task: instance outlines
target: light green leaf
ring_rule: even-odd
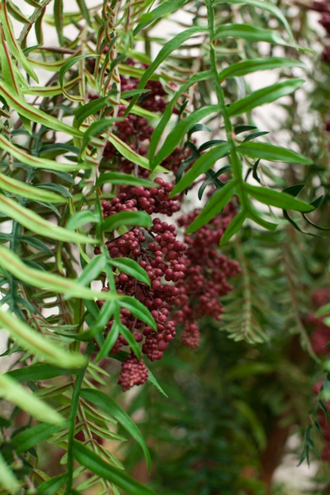
[[[240,77],[261,70],[269,70],[278,68],[282,68],[289,67],[287,68],[297,67],[306,68],[306,65],[302,61],[288,59],[279,57],[272,57],[270,58],[262,59],[244,60],[239,62],[235,64],[231,64],[220,72],[219,75],[220,80],[222,81],[228,78],[236,77]]]
[[[93,137],[98,136],[105,132],[106,131],[108,131],[112,124],[122,120],[122,118],[117,117],[119,118],[112,118],[99,120],[92,123],[85,132],[84,135],[82,145],[82,151],[88,145],[93,138]]]
[[[121,226],[131,225],[144,227],[149,229],[151,225],[151,220],[150,216],[146,212],[140,211],[135,212],[133,211],[122,211],[122,212],[112,215],[103,222],[101,226],[102,231],[111,231],[116,229]]]
[[[244,188],[249,194],[259,201],[266,204],[284,209],[288,209],[293,210],[304,212],[309,212],[315,210],[314,206],[297,199],[291,195],[284,192],[280,192],[270,188],[264,187],[253,186],[249,184],[245,184]]]
[[[181,192],[190,186],[194,182],[196,178],[208,171],[216,162],[218,160],[224,157],[228,152],[231,146],[227,143],[225,143],[220,145],[213,148],[200,156],[185,175],[176,185],[172,191],[170,196],[172,197]]]
[[[20,489],[20,485],[17,479],[14,474],[10,468],[6,463],[3,457],[0,452],[0,487],[4,488],[4,489],[8,490],[11,495],[16,495],[19,493]]]
[[[0,85],[0,95],[2,96],[9,106],[16,110],[17,112],[33,122],[43,125],[48,128],[55,130],[77,137],[82,137],[82,134],[79,130],[64,123],[60,120],[34,107],[26,102],[21,96],[13,95],[9,86],[1,80]]]
[[[113,266],[120,270],[122,272],[130,276],[135,278],[135,279],[150,285],[150,281],[149,277],[146,272],[135,260],[128,258],[111,258],[108,262]]]
[[[303,156],[298,153],[291,150],[266,143],[246,142],[237,147],[237,151],[253,158],[258,158],[270,161],[278,161],[297,164],[306,165],[311,165],[313,161]]]
[[[235,192],[236,183],[233,179],[225,184],[222,188],[215,192],[210,199],[207,204],[203,209],[198,216],[190,225],[186,231],[188,233],[192,233],[199,229],[212,220],[216,215],[220,213],[229,201]]]
[[[0,17],[1,24],[4,32],[5,38],[8,44],[9,48],[11,52],[15,58],[21,65],[28,74],[38,83],[38,78],[36,74],[24,54],[19,44],[16,39],[14,34],[14,30],[8,13],[7,6],[7,0],[2,0],[1,4]]]
[[[133,35],[135,36],[143,29],[151,23],[156,20],[164,17],[180,9],[188,0],[166,0],[150,12],[142,15],[139,20],[139,24],[137,26],[134,30]]]
[[[139,300],[132,297],[122,296],[120,301],[120,305],[131,312],[135,317],[144,322],[153,329],[157,332],[157,327],[155,322],[150,312]]]
[[[149,472],[151,463],[149,451],[142,434],[141,433],[137,426],[124,409],[123,409],[109,396],[99,390],[85,389],[81,389],[81,397],[100,407],[105,412],[113,416],[140,445],[144,454],[147,464]]]
[[[235,116],[243,114],[241,113],[246,113],[259,106],[270,103],[297,90],[304,83],[304,79],[291,79],[286,81],[269,86],[256,91],[230,105],[228,109],[228,116]]]
[[[22,196],[22,197],[34,200],[47,202],[54,203],[65,203],[67,200],[58,194],[39,188],[33,186],[17,180],[5,175],[0,173],[0,187],[6,191],[16,195]]]
[[[292,42],[295,43],[295,41],[291,29],[287,20],[280,9],[275,5],[262,0],[231,0],[231,4],[246,4],[260,9],[271,13],[280,20],[285,27],[289,35]],[[215,0],[213,3],[215,4],[222,3],[226,3],[226,0]]]
[[[105,184],[124,185],[136,186],[140,186],[148,188],[153,187],[159,187],[158,184],[149,180],[138,177],[134,175],[117,172],[111,172],[107,173],[104,173],[100,175],[95,184],[95,187],[99,187]]]
[[[74,353],[67,350],[58,344],[52,343],[49,339],[35,331],[22,320],[16,317],[9,311],[0,306],[0,322],[1,328],[7,330],[13,339],[24,349],[30,352],[36,356],[48,362],[65,368],[70,367],[82,367],[86,361],[85,357],[79,353]]]
[[[13,403],[20,408],[25,411],[38,420],[50,424],[60,424],[64,422],[64,418],[46,403],[38,398],[21,385],[7,375],[5,374],[0,374],[0,397],[8,401]]]
[[[104,271],[107,263],[107,258],[103,255],[97,255],[85,266],[82,272],[75,281],[83,286],[88,286],[92,281],[97,279],[101,272]]]
[[[141,484],[132,478],[123,471],[115,467],[104,460],[91,450],[86,447],[81,443],[74,440],[73,451],[75,459],[82,465],[103,479],[105,479],[122,489],[131,495],[156,495],[155,492],[146,486]]]
[[[90,165],[71,163],[66,164],[57,162],[46,158],[41,158],[31,155],[27,153],[23,150],[16,146],[0,134],[0,149],[4,150],[21,162],[35,168],[39,168],[57,171],[68,172],[73,171],[79,169],[84,169],[91,168]]]
[[[75,336],[76,340],[84,341],[88,341],[95,337],[98,333],[104,331],[109,321],[117,307],[115,301],[106,301],[102,306],[101,310],[100,310],[96,319],[90,327],[88,331],[79,334]],[[113,344],[107,352],[106,356],[112,347],[117,339],[118,334]],[[108,335],[112,334],[114,333],[114,329],[112,328]]]
[[[76,297],[81,299],[94,300],[96,298],[100,300],[120,300],[124,297],[110,291],[97,291],[86,288],[80,285],[73,280],[43,271],[32,268],[23,263],[21,259],[9,249],[3,246],[0,246],[0,265],[7,271],[28,284],[43,289],[51,290],[52,292],[66,294],[72,297]]]
[[[140,155],[133,150],[125,143],[121,140],[116,135],[112,134],[109,138],[109,140],[116,149],[123,157],[132,162],[144,168],[149,170],[149,164],[148,160],[144,157]]]
[[[66,224],[66,229],[71,230],[76,230],[82,226],[88,223],[98,223],[99,220],[96,214],[89,210],[84,210],[78,212],[71,216]]]
[[[230,24],[226,25],[221,25],[216,29],[213,40],[221,39],[230,37],[237,38],[241,38],[251,42],[263,41],[275,44],[283,45],[286,43],[281,36],[275,30],[256,27],[251,25],[243,24]]]
[[[33,232],[45,237],[58,240],[65,242],[82,243],[95,244],[96,241],[86,236],[63,228],[49,222],[39,215],[31,210],[22,206],[12,199],[0,194],[0,211]]]

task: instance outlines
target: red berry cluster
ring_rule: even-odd
[[[317,317],[313,314],[310,314],[306,320],[312,325],[313,329],[311,337],[314,352],[319,355],[330,355],[330,349],[327,345],[330,341],[330,327],[324,324],[323,318]],[[325,441],[325,445],[322,452],[322,459],[328,461],[330,460],[330,425],[326,420],[324,413],[321,412],[318,418],[322,432],[322,435]],[[330,289],[324,288],[320,288],[313,293],[312,300],[317,309],[330,302]],[[321,381],[314,386],[314,393],[318,394],[322,385]],[[330,414],[330,405],[328,402],[326,405]]]
[[[319,21],[326,31],[326,37],[330,39],[330,2],[325,0],[317,1],[317,0],[312,3],[311,9],[321,13],[321,18]],[[323,61],[330,64],[330,44],[325,45],[322,57]]]
[[[216,249],[225,228],[236,213],[235,208],[232,204],[208,226],[192,236],[185,235],[183,243],[178,239],[177,228],[158,217],[154,218],[150,229],[134,228],[128,232],[114,239],[109,239],[106,244],[111,257],[130,257],[146,270],[150,280],[150,286],[122,273],[115,276],[116,292],[135,297],[149,309],[156,323],[157,332],[147,325],[133,316],[127,309],[121,309],[120,320],[132,333],[137,343],[141,343],[142,353],[152,361],[161,359],[165,350],[176,335],[177,324],[183,324],[182,342],[192,348],[199,347],[199,329],[196,320],[207,315],[219,320],[223,310],[218,298],[232,290],[226,279],[237,273],[239,269],[237,263],[219,255]],[[105,218],[123,211],[144,211],[151,215],[161,215],[169,217],[180,211],[182,196],[168,197],[175,185],[160,178],[156,178],[154,187],[128,186],[120,187],[117,195],[110,201],[102,201],[103,214]],[[114,131],[120,139],[141,155],[146,155],[153,129],[144,118],[129,114],[124,120],[117,123]],[[131,352],[123,362],[118,382],[124,391],[147,380],[148,374],[144,361],[140,360]],[[163,112],[166,106],[165,92],[160,82],[150,80],[146,87],[150,91],[140,97],[138,105],[153,112]],[[149,171],[138,167],[121,156],[111,144],[107,144],[103,154],[106,161],[116,160],[120,171],[128,173],[134,172],[137,177],[148,177]],[[190,154],[190,150],[178,148],[161,165],[175,173]],[[137,79],[121,77],[121,91],[129,91],[136,88],[138,83]],[[189,215],[182,216],[178,222],[179,227],[184,227],[191,223],[198,213],[197,211]],[[120,335],[111,352],[116,354],[129,343]],[[111,332],[113,321],[109,320],[106,331]],[[125,107],[119,107],[119,116],[124,115]],[[173,174],[170,179],[174,182]]]

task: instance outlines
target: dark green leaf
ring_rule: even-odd
[[[130,225],[144,227],[149,229],[151,225],[151,220],[150,216],[146,213],[141,211],[136,212],[126,211],[121,212],[113,215],[109,217],[102,223],[101,227],[102,231],[111,231],[117,229],[118,227]]]
[[[122,272],[140,281],[150,285],[150,281],[149,277],[147,273],[135,260],[128,258],[113,258],[107,261]]]
[[[258,158],[270,161],[278,161],[305,165],[309,165],[313,163],[313,161],[291,150],[266,143],[249,142],[241,144],[237,149],[238,152],[245,154],[253,158]]]
[[[304,202],[293,197],[289,194],[281,192],[265,187],[253,186],[249,184],[245,184],[245,188],[248,193],[256,199],[262,203],[284,209],[290,209],[298,211],[306,212],[314,210],[314,207],[305,202]]]

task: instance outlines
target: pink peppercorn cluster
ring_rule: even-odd
[[[121,321],[130,331],[141,348],[144,358],[139,361],[131,349],[121,366],[121,371],[118,381],[124,391],[129,390],[132,386],[144,384],[148,377],[148,371],[143,359],[160,360],[175,335],[178,326],[183,326],[182,340],[185,345],[194,349],[198,347],[200,338],[197,319],[206,316],[220,319],[223,312],[219,297],[228,293],[232,288],[226,280],[239,272],[238,264],[217,252],[217,247],[224,230],[236,213],[235,205],[230,205],[208,226],[204,227],[194,235],[185,235],[182,242],[178,237],[178,227],[183,228],[192,222],[197,215],[198,211],[180,217],[179,221],[169,223],[162,218],[155,216],[150,229],[135,228],[117,237],[109,239],[106,244],[111,257],[128,257],[135,260],[149,274],[150,286],[122,273],[115,276],[116,289],[118,293],[133,296],[148,308],[156,323],[157,332],[134,316],[126,309],[122,309],[120,315]],[[144,211],[151,215],[160,215],[167,218],[181,211],[183,195],[170,198],[169,196],[174,186],[174,178],[182,162],[190,156],[190,149],[178,147],[161,165],[171,172],[165,179],[156,178],[154,187],[147,188],[140,186],[121,186],[112,200],[102,202],[103,216],[107,218],[123,211]],[[141,155],[146,155],[153,130],[146,119],[131,114],[115,125],[114,133],[132,149]],[[138,105],[153,112],[163,112],[166,107],[165,92],[160,82],[150,80],[146,87],[150,92],[141,95]],[[112,165],[114,160],[119,171],[146,178],[150,175],[149,171],[130,162],[119,154],[109,142],[104,151],[104,160]],[[135,78],[121,77],[121,91],[129,91],[137,87],[139,81]],[[114,354],[131,348],[121,334],[110,352]],[[113,321],[109,320],[105,332],[111,332]],[[126,107],[119,106],[119,116],[123,116]],[[97,247],[95,253],[100,252]]]
[[[319,22],[324,28],[326,32],[326,37],[330,39],[330,2],[327,0],[323,0],[319,1],[315,0],[312,4],[311,9],[321,13],[321,18]],[[330,44],[326,44],[323,51],[322,58],[324,62],[330,64]]]
[[[313,313],[308,316],[307,321],[312,326],[313,330],[311,336],[312,344],[314,352],[318,355],[330,355],[330,347],[326,347],[330,340],[330,327],[323,322],[323,317],[316,317]],[[321,412],[318,418],[325,444],[322,453],[322,459],[326,461],[330,461],[330,425],[327,421],[323,412]],[[329,303],[330,303],[330,289],[326,288],[320,288],[313,293],[312,300],[314,305],[317,309]],[[313,390],[315,394],[318,394],[322,385],[321,381],[314,386]],[[324,403],[328,409],[330,415],[330,403]]]

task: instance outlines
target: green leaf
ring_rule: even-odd
[[[135,29],[134,28],[133,36],[135,36],[143,29],[151,23],[156,20],[164,17],[180,9],[188,0],[166,0],[157,7],[151,11],[147,13],[142,15],[139,20],[139,23]]]
[[[98,314],[96,319],[90,327],[88,331],[79,334],[75,336],[76,340],[84,341],[88,341],[95,337],[100,332],[104,331],[110,319],[115,311],[117,306],[114,301],[106,301],[102,306],[102,307]],[[112,327],[109,334],[113,333]],[[106,355],[112,347],[112,345],[108,351]]]
[[[90,17],[89,12],[89,10],[86,5],[85,0],[76,0],[77,3],[81,13],[86,22],[89,26],[92,26]]]
[[[60,376],[75,374],[78,372],[78,368],[65,368],[49,364],[39,363],[37,364],[33,364],[27,367],[14,370],[7,372],[7,376],[12,378],[19,382],[23,382],[45,380],[51,379]]]
[[[88,286],[92,281],[97,279],[102,271],[104,271],[107,263],[107,258],[102,254],[94,257],[84,268],[82,272],[76,280],[76,284],[77,283],[83,286]]]
[[[97,218],[96,214],[89,210],[84,210],[78,212],[71,216],[66,224],[66,229],[71,230],[76,230],[82,226],[88,223],[98,223],[99,221],[98,216]]]
[[[143,89],[153,74],[161,64],[165,60],[167,60],[168,56],[174,51],[180,47],[184,42],[190,39],[193,35],[198,33],[207,32],[207,28],[199,27],[193,27],[182,32],[177,35],[164,45],[153,62],[150,65],[147,70],[144,71],[137,87],[137,89]],[[136,102],[139,96],[135,96],[131,101],[125,113],[129,113],[133,106]]]
[[[166,158],[170,155],[183,138],[188,131],[192,127],[202,119],[213,113],[218,112],[218,106],[214,105],[210,105],[199,109],[192,113],[188,116],[181,120],[171,131],[166,138],[163,144],[155,158],[152,166],[152,170]]]
[[[116,325],[117,323],[118,329],[120,334],[124,337],[131,349],[139,360],[141,360],[141,350],[132,333],[126,326],[121,323],[120,318],[115,315]]]
[[[58,38],[60,44],[62,47],[65,43],[65,42],[63,34],[63,0],[54,0],[54,4],[53,17]]]
[[[197,74],[194,74],[187,82],[183,84],[170,101],[167,105],[163,114],[159,122],[155,128],[152,135],[150,143],[149,152],[149,160],[150,166],[152,165],[156,150],[159,142],[168,122],[170,121],[175,104],[181,95],[191,86],[201,81],[207,80],[210,77],[211,73],[210,71],[204,71]]]
[[[51,424],[59,424],[63,422],[64,418],[47,404],[38,398],[6,374],[0,374],[0,397],[8,401],[13,403],[40,421]]]
[[[106,413],[114,417],[139,444],[144,454],[149,472],[150,470],[151,461],[149,451],[142,434],[141,433],[137,426],[127,413],[109,396],[98,390],[86,389],[81,389],[81,397],[91,402],[101,408]]]
[[[138,319],[144,322],[153,329],[157,332],[157,327],[155,322],[149,311],[139,300],[132,297],[126,296],[122,296],[120,303],[121,307],[123,307],[128,310]]]
[[[119,336],[120,332],[120,328],[116,321],[114,321],[108,334],[96,358],[96,362],[98,362],[105,357],[107,357],[115,344]]]
[[[170,195],[172,197],[181,192],[190,186],[194,182],[196,178],[208,171],[215,163],[218,160],[224,157],[228,152],[231,146],[227,143],[225,143],[213,148],[209,151],[199,157],[187,173],[176,185],[172,191]]]
[[[78,130],[64,123],[60,120],[34,107],[26,102],[21,96],[13,95],[11,89],[2,80],[0,83],[0,95],[4,98],[8,105],[17,111],[17,112],[33,122],[38,123],[48,128],[68,134],[77,137],[82,137],[82,133]]]
[[[86,104],[83,105],[76,110],[75,114],[75,118],[77,122],[78,128],[90,115],[94,115],[104,108],[104,107],[108,105],[109,101],[109,96],[104,96],[106,97],[101,97],[91,101]]]
[[[105,184],[121,185],[140,186],[148,188],[153,187],[159,187],[158,184],[149,180],[134,176],[134,175],[117,172],[110,172],[108,173],[104,173],[99,176],[95,184],[95,187],[99,187]]]
[[[236,116],[248,112],[257,107],[261,106],[261,105],[270,103],[282,97],[290,94],[300,87],[301,87],[304,82],[304,79],[291,79],[286,81],[272,85],[262,89],[255,91],[246,97],[239,100],[232,104],[228,108],[228,116]]]
[[[69,58],[63,64],[63,59],[62,61],[58,76],[59,82],[62,88],[63,88],[64,84],[64,78],[67,71],[74,65],[81,60],[88,58],[97,58],[101,56],[98,54],[87,54],[85,55],[73,56]]]
[[[0,264],[5,270],[14,275],[20,280],[41,289],[48,289],[56,293],[68,294],[71,297],[76,297],[81,299],[92,300],[96,298],[100,300],[120,300],[124,297],[110,291],[97,291],[86,288],[80,285],[73,280],[33,268],[28,267],[20,258],[9,249],[3,246],[0,246]]]
[[[265,1],[261,0],[231,0],[231,4],[246,4],[260,9],[271,13],[280,20],[285,27],[289,35],[292,42],[295,43],[295,41],[291,29],[287,20],[280,9],[274,5]],[[227,3],[226,0],[215,0],[213,3],[215,4],[222,3]]]
[[[223,187],[214,193],[206,205],[195,220],[192,222],[186,231],[186,233],[192,233],[199,229],[212,220],[216,215],[220,213],[229,201],[235,192],[236,182],[233,180],[227,182]]]
[[[55,203],[65,203],[66,199],[59,195],[55,193],[41,189],[17,180],[5,175],[0,173],[0,187],[6,191],[29,199],[48,202]]]
[[[237,38],[241,38],[251,42],[255,42],[262,41],[280,45],[284,45],[286,43],[281,36],[275,30],[271,29],[267,29],[256,27],[251,25],[243,24],[230,24],[226,25],[220,25],[216,30],[214,35],[213,40],[216,40],[230,37]]]
[[[54,434],[61,430],[61,426],[57,425],[51,425],[42,423],[30,428],[29,428],[14,437],[11,442],[11,446],[15,449],[16,453],[19,454],[24,452],[44,441],[50,438]]]
[[[21,162],[32,167],[37,168],[46,169],[56,171],[68,172],[73,171],[78,169],[82,169],[91,168],[91,166],[81,165],[83,164],[70,163],[66,164],[57,162],[46,158],[40,158],[29,154],[24,151],[16,146],[0,134],[0,149],[4,150]]]
[[[249,142],[247,143],[242,143],[237,149],[238,152],[244,154],[253,158],[258,158],[270,161],[278,161],[297,164],[306,165],[311,165],[313,161],[303,156],[298,153],[291,150],[266,143]]]
[[[13,339],[24,349],[32,353],[38,357],[50,363],[55,364],[64,368],[69,367],[80,367],[84,365],[86,360],[82,354],[71,352],[52,342],[44,336],[39,334],[23,321],[16,317],[7,310],[5,310],[0,305],[0,323],[2,328],[7,330]]]
[[[149,164],[148,160],[144,157],[140,155],[133,150],[125,143],[121,140],[116,135],[112,134],[109,138],[109,140],[120,154],[121,155],[128,160],[144,168],[149,170]]]
[[[11,52],[15,58],[20,64],[27,73],[38,83],[38,78],[32,67],[27,59],[24,54],[19,44],[15,38],[14,31],[8,12],[7,7],[7,0],[2,0],[0,14],[0,19],[1,23],[8,46]]]
[[[95,240],[81,234],[73,232],[62,227],[56,225],[49,222],[39,215],[31,210],[22,206],[10,198],[0,194],[0,211],[33,232],[45,237],[58,240],[65,242],[81,243],[96,244]]]
[[[108,131],[112,124],[122,120],[123,119],[119,117],[117,118],[112,118],[99,120],[92,123],[85,132],[83,137],[82,148],[82,149],[86,148],[86,147],[92,139],[93,137],[98,136],[105,132],[106,131]]]
[[[270,57],[272,58],[262,59],[244,60],[234,64],[230,65],[224,69],[219,73],[219,77],[221,81],[230,78],[243,76],[247,74],[253,73],[260,70],[269,70],[278,68],[293,67],[299,67],[304,68],[306,67],[304,63],[297,60],[293,60],[279,57]]]
[[[249,184],[245,184],[245,189],[249,194],[262,203],[280,208],[305,212],[312,211],[314,210],[314,207],[307,203],[302,201],[295,198],[291,195],[286,193],[277,191],[266,187],[253,186]]]
[[[73,446],[73,452],[76,460],[82,465],[103,479],[105,479],[122,489],[131,495],[155,495],[155,492],[146,486],[141,484],[122,471],[105,461],[94,452],[75,440]]]
[[[44,482],[38,486],[37,491],[37,495],[56,495],[61,492],[59,491],[63,485],[66,479],[66,473],[54,477]]]
[[[151,220],[150,216],[145,212],[140,211],[136,212],[130,211],[122,211],[122,212],[112,215],[103,222],[101,226],[102,231],[112,231],[122,226],[130,225],[144,227],[149,229],[151,225]]]
[[[113,266],[120,270],[122,272],[150,286],[150,281],[149,277],[147,273],[135,260],[128,258],[111,258],[108,262]]]
[[[19,493],[20,489],[20,485],[17,479],[10,468],[6,463],[3,457],[0,452],[0,486],[5,489],[9,491],[9,493],[13,495],[17,495]]]
[[[226,229],[221,239],[220,244],[221,245],[223,245],[227,243],[240,229],[244,222],[247,217],[247,215],[245,211],[241,211],[240,213],[235,216]]]

